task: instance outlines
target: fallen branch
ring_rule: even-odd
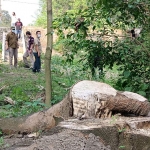
[[[136,41],[138,45],[139,43],[142,47],[143,48],[142,51],[145,51],[148,55],[150,58],[150,52],[141,42],[136,39],[135,38],[135,43]]]
[[[12,105],[15,105],[15,101],[14,101],[9,97],[5,97],[4,101],[7,102]]]
[[[7,86],[5,84],[4,86],[0,88],[0,94],[2,94],[2,92]]]

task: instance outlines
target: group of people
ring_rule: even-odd
[[[40,72],[41,68],[41,60],[40,55],[41,57],[42,49],[40,39],[41,35],[41,31],[36,31],[36,37],[35,39],[32,37],[30,32],[28,30],[26,33],[26,39],[27,37],[26,44],[26,50],[23,56],[23,60],[25,64],[25,67],[28,68],[32,69],[33,72]],[[31,65],[28,64],[27,57],[31,58],[30,59],[30,63]],[[34,55],[35,59],[33,57]]]
[[[37,37],[33,38],[30,31],[27,31],[25,41],[26,41],[25,46],[26,44],[26,50],[24,54],[23,55],[23,60],[25,64],[25,67],[28,68],[32,69],[33,72],[40,72],[41,68],[41,58],[40,58],[42,50],[40,39],[41,35],[41,31],[36,31],[36,36]],[[13,20],[11,26],[11,30],[6,36],[6,46],[5,50],[8,50],[9,52],[9,61],[10,69],[15,68],[13,67],[17,68],[18,60],[18,50],[19,46],[18,39],[20,38],[18,35],[19,32],[20,34],[20,30],[18,31],[19,28],[17,28],[17,23],[13,24]],[[31,58],[30,59],[31,65],[28,64],[27,57]],[[14,66],[13,63],[13,58],[14,60]],[[21,23],[21,28],[22,30],[22,25]],[[14,11],[13,14],[15,14]]]

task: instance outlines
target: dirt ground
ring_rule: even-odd
[[[75,123],[80,124],[80,121],[77,119],[71,119],[69,120],[65,122],[65,121],[59,124],[54,128],[48,131],[39,133],[33,133],[26,135],[21,134],[15,135],[4,136],[4,143],[3,148],[0,149],[3,150],[110,150],[110,146],[108,145],[105,146],[105,144],[103,140],[98,136],[97,136],[92,133],[83,133],[79,130],[64,127],[63,124],[66,123],[69,125],[69,123]],[[84,124],[86,125],[86,121],[87,120],[83,120],[82,122],[81,120],[81,129]],[[88,120],[87,122],[90,122],[94,120],[92,120]],[[96,122],[98,123],[100,121],[96,121],[95,119],[95,124]]]
[[[41,132],[33,133],[27,135],[25,134],[10,135],[4,137],[4,143],[3,148],[0,148],[0,150],[121,150],[119,149],[130,150],[132,147],[132,150],[150,150],[150,130],[148,129],[150,124],[150,118],[141,117],[116,117],[115,121],[113,118],[107,119],[89,119],[79,120],[75,118],[71,118],[67,120],[62,121],[55,127],[50,130]],[[126,122],[133,124],[135,123],[138,129],[132,129],[132,133],[128,131],[130,130],[125,127],[119,128],[118,124],[119,125],[123,124]]]
[[[91,134],[85,136],[84,134],[78,131],[68,130],[69,129],[64,129],[60,131],[58,130],[54,132],[56,133],[49,132],[46,133],[51,135],[44,135],[38,138],[39,139],[29,138],[17,138],[7,139],[6,141],[8,148],[3,148],[6,150],[110,150],[110,146],[104,146],[104,145],[100,138],[91,133]],[[7,144],[9,143],[13,144],[11,145]]]

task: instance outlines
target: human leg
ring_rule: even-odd
[[[29,68],[28,60],[27,62],[27,58],[29,55],[27,49],[23,56],[23,60],[26,67],[27,65]]]
[[[18,38],[19,30],[15,30],[15,34],[17,35]]]
[[[21,36],[21,30],[18,30],[18,37],[20,40]]]
[[[14,54],[14,50],[11,48],[9,48],[9,62],[10,68],[11,70],[13,65],[12,62]]]
[[[33,53],[35,58],[33,70],[33,72],[36,72],[37,70],[37,61],[38,53]]]
[[[38,56],[37,61],[37,72],[40,72],[41,66],[41,60],[40,56]]]
[[[14,67],[16,68],[17,67],[18,59],[18,49],[14,49]]]
[[[34,66],[34,57],[33,52],[31,53],[29,53],[30,62],[31,64],[31,68],[35,67]]]

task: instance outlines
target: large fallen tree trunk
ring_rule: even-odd
[[[24,133],[24,132],[29,133],[35,131],[44,130],[49,129],[53,127],[57,124],[57,119],[54,118],[61,117],[65,119],[70,118],[68,117],[75,116],[81,118],[79,119],[92,117],[95,118],[102,118],[111,117],[113,111],[121,112],[123,111],[128,113],[132,113],[137,115],[148,116],[150,111],[150,104],[147,99],[135,93],[129,92],[119,92],[107,84],[93,81],[81,81],[74,85],[71,89],[69,93],[61,102],[46,110],[36,113],[33,114],[29,116],[21,118],[13,118],[1,119],[0,122],[0,128],[3,132],[8,134],[11,133],[17,132]]]
[[[56,121],[55,117],[61,117],[65,119],[66,119],[70,116],[72,116],[72,103],[70,98],[70,94],[66,94],[68,95],[59,103],[46,110],[41,111],[30,115],[30,116],[15,118],[10,118],[0,119],[0,128],[3,132],[3,133],[7,134],[16,133],[30,133],[30,132],[49,129],[53,127],[57,124],[57,119]]]
[[[107,84],[93,81],[82,81],[73,86],[73,87],[71,91],[72,100],[73,102],[74,116],[77,116],[82,119],[83,118],[93,117],[100,118],[104,118],[111,117],[112,113],[115,112],[123,112],[130,113],[141,116],[148,116],[150,111],[150,104],[147,99],[140,95],[132,92],[120,92],[116,90]]]

